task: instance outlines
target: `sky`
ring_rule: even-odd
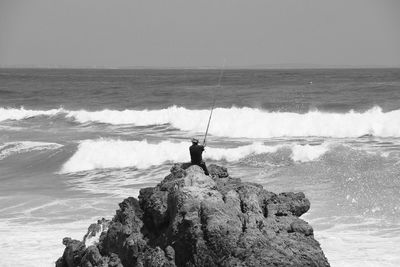
[[[400,66],[400,0],[246,0],[111,0],[0,0],[0,66],[75,67],[195,67],[220,67],[224,64],[228,67],[366,67],[370,66],[387,67]]]

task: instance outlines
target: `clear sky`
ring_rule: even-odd
[[[287,66],[303,67],[326,66],[400,66],[400,0],[196,0],[125,0],[0,0],[0,66],[49,66],[88,67],[96,66],[115,67],[219,67],[226,61],[227,67]]]

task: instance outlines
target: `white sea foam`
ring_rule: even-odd
[[[330,145],[326,143],[319,145],[307,145],[309,144],[303,145],[293,145],[292,148],[292,152],[291,156],[294,161],[303,162],[313,161],[319,158],[324,154],[329,151],[330,147]]]
[[[400,266],[400,246],[397,245],[400,241],[400,238],[398,229],[390,230],[384,229],[383,225],[381,231],[371,230],[364,230],[360,225],[354,226],[353,230],[345,229],[346,225],[338,225],[327,230],[315,231],[315,237],[321,244],[323,250],[330,263],[332,266],[355,267],[373,267],[377,266],[388,267]],[[384,232],[389,233],[390,237],[384,236]],[[312,223],[313,226],[317,224]]]
[[[32,110],[21,107],[21,108],[17,109],[13,108],[0,108],[0,123],[1,121],[10,120],[20,120],[38,116],[52,116],[65,111],[61,108],[57,109],[43,110]]]
[[[214,110],[212,122],[210,126],[209,133],[216,136],[259,138],[307,136],[344,137],[357,137],[368,134],[381,137],[400,137],[400,109],[384,113],[380,107],[376,107],[364,112],[331,113],[318,111],[310,111],[304,114],[289,112],[271,112],[259,109],[245,107],[241,108],[233,107],[231,108],[218,108]],[[114,110],[88,111],[84,110],[70,111],[62,109],[42,110],[8,109],[0,108],[0,121],[9,119],[18,120],[41,115],[51,116],[60,113],[80,123],[95,122],[111,124],[131,124],[139,126],[167,124],[184,131],[203,132],[206,126],[210,110],[192,110],[181,107],[173,106],[165,109],[153,110]]]
[[[98,139],[96,140],[85,140],[80,143],[76,152],[62,167],[61,172],[66,173],[106,168],[116,168],[135,167],[139,169],[143,169],[168,162],[184,162],[189,160],[188,143],[184,142],[177,143],[168,141],[164,141],[159,143],[150,143],[146,141],[128,141],[105,139]],[[304,162],[316,159],[329,149],[326,145],[311,146],[295,145],[283,146],[285,145],[268,146],[261,143],[253,143],[253,144],[241,146],[234,148],[225,148],[207,147],[203,155],[205,159],[217,160],[236,161],[253,154],[273,153],[285,147],[291,148],[293,151],[292,157],[294,161],[299,161]]]
[[[2,235],[0,242],[0,266],[5,267],[21,266],[19,267],[37,266],[46,267],[55,266],[55,262],[62,254],[65,247],[61,243],[62,238],[66,236],[71,236],[72,238],[81,239],[82,233],[87,225],[93,221],[88,220],[81,222],[76,222],[67,224],[45,225],[33,225],[28,223],[22,224],[17,224],[9,223],[5,220],[0,220],[0,231]]]
[[[252,108],[215,108],[213,115],[213,120],[209,132],[214,135],[221,136],[259,138],[290,136],[320,136],[343,137],[358,137],[367,134],[384,137],[389,136],[400,136],[400,110],[388,112],[383,112],[381,108],[375,107],[365,112],[360,113],[352,111],[345,113],[332,113],[313,111],[303,114],[288,112],[273,112]],[[126,110],[122,111],[106,110],[94,112],[78,111],[69,112],[67,116],[73,118],[79,122],[99,122],[113,124],[133,124],[142,126],[156,124],[169,124],[181,130],[199,132],[204,131],[209,113],[209,110],[191,110],[181,107],[172,106],[166,109],[154,110]]]
[[[5,158],[11,155],[22,153],[30,152],[32,151],[51,150],[56,149],[62,147],[62,145],[56,143],[44,142],[22,141],[18,142],[8,142],[1,145],[0,146],[0,160]]]

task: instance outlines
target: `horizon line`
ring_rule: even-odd
[[[0,65],[0,69],[106,69],[114,70],[133,69],[179,69],[208,70],[221,69],[221,66],[118,66],[96,65],[45,65],[23,64],[17,64],[13,65]],[[400,68],[400,64],[398,65],[331,65],[309,64],[255,64],[257,65],[235,66],[224,66],[224,69],[233,69],[231,70],[240,69],[277,69],[275,70],[284,69],[375,69],[389,69]]]

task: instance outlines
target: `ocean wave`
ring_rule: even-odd
[[[210,135],[237,138],[261,138],[314,136],[343,138],[348,137],[359,137],[365,135],[371,135],[379,137],[400,137],[400,110],[385,112],[378,106],[364,112],[331,113],[318,111],[310,111],[304,114],[291,112],[274,112],[253,108],[245,107],[241,108],[233,107],[231,108],[215,108],[209,131]],[[116,125],[127,124],[142,126],[168,124],[182,131],[197,132],[204,132],[207,124],[210,110],[193,110],[182,107],[173,106],[168,108],[155,110],[114,110],[88,111],[84,110],[72,111],[61,109],[46,110],[0,109],[0,121],[8,119],[18,120],[41,115],[53,116],[62,112],[68,118],[80,123],[103,123]]]
[[[61,173],[67,173],[92,170],[94,169],[134,167],[140,169],[145,169],[155,165],[159,165],[168,162],[185,162],[190,161],[188,146],[188,142],[181,142],[177,143],[168,141],[164,141],[159,143],[150,143],[146,140],[140,141],[128,141],[108,139],[98,139],[96,140],[87,140],[81,141],[75,154],[62,166]],[[250,155],[268,153],[274,153],[282,149],[288,148],[292,150],[291,158],[295,161],[304,162],[315,160],[321,156],[329,150],[329,146],[325,144],[311,146],[297,144],[268,146],[261,143],[253,143],[253,144],[241,146],[233,148],[225,148],[207,147],[203,155],[204,159],[213,160],[225,160],[229,162],[237,161]]]
[[[330,150],[331,145],[326,143],[324,143],[320,145],[308,145],[310,144],[302,145],[295,145],[291,146],[292,152],[291,157],[294,161],[301,162],[306,162],[313,161],[319,158],[323,155]]]
[[[1,160],[12,155],[34,151],[49,150],[57,149],[61,147],[62,147],[62,145],[55,143],[43,142],[23,141],[19,141],[21,142],[8,142],[1,145],[0,146],[0,160]]]
[[[18,109],[12,108],[0,108],[0,123],[1,121],[10,120],[21,120],[33,117],[42,116],[53,116],[59,113],[61,113],[66,112],[61,108],[57,109],[43,110],[36,110],[26,109],[22,107]]]

